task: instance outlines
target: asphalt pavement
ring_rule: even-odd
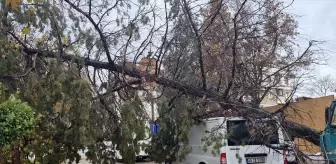
[[[78,163],[81,164],[92,164],[86,160],[82,160]],[[137,164],[155,164],[155,162],[137,162]],[[118,162],[117,162],[117,164],[123,164]]]

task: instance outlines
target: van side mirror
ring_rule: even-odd
[[[325,120],[326,124],[329,124],[330,122],[330,112],[329,107],[326,107],[325,110]]]

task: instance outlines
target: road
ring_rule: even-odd
[[[85,152],[80,151],[79,154],[81,157],[81,161],[80,159],[79,164],[91,164],[87,159],[86,161],[86,157],[84,153]],[[155,162],[138,162],[136,163],[143,164],[155,164]],[[121,164],[123,163],[118,163],[117,161],[117,164]]]
[[[86,160],[82,160],[78,163],[81,164],[92,164]],[[137,162],[137,164],[155,164],[155,162]],[[117,162],[117,164],[123,164],[118,162]]]

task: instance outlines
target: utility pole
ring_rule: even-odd
[[[154,103],[153,96],[151,93],[151,106],[152,120],[153,124],[155,120],[153,119],[155,119],[154,116]]]

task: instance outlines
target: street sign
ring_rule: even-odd
[[[151,125],[150,123],[151,129],[151,131],[153,135],[154,135],[158,134],[160,129],[160,125],[157,123],[152,123]]]

